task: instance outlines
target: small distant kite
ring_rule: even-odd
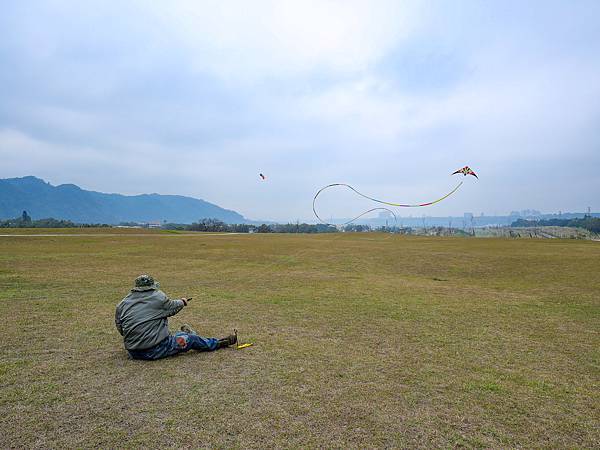
[[[475,176],[478,180],[478,177],[474,171],[467,166],[464,167],[452,173],[452,175],[456,174],[461,173],[465,176],[470,175]]]
[[[316,211],[316,201],[318,196],[325,190],[332,187],[339,186],[346,187],[362,197],[375,202],[391,206],[409,208],[423,207],[435,204],[449,197],[453,194],[463,185],[463,181],[460,181],[456,187],[446,194],[436,200],[428,202],[416,204],[405,204],[389,202],[373,198],[360,192],[350,185],[343,183],[334,183],[323,187],[316,193],[313,199],[313,213],[321,223],[328,224],[320,217]],[[452,175],[461,173],[465,176],[472,175],[478,179],[478,177],[474,171],[467,166],[452,173]],[[375,208],[365,212],[341,225],[345,225],[353,222],[364,215],[372,211],[384,209],[392,213],[396,220],[396,215],[390,210],[386,208]]]
[[[266,176],[261,173],[259,173],[260,178],[264,181],[266,180]]]

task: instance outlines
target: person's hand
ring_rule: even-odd
[[[183,300],[184,306],[187,306],[189,301],[193,298],[191,297],[189,298],[181,298],[182,302]]]

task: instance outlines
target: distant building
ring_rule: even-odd
[[[536,217],[541,215],[541,212],[536,210],[530,209],[526,209],[521,211],[521,216],[526,217]]]
[[[148,222],[147,226],[149,227],[147,228],[161,228],[161,222],[159,221],[151,221],[153,222]]]

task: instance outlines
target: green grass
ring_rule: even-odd
[[[407,237],[371,234],[299,235],[212,235],[98,230],[92,236],[0,237],[0,308],[2,348],[0,355],[0,447],[196,447],[240,448],[295,447],[358,448],[391,447],[598,448],[600,441],[600,243],[569,240],[517,240]],[[153,273],[169,296],[193,296],[191,304],[171,320],[172,329],[186,321],[208,336],[220,336],[237,327],[243,340],[256,343],[248,349],[189,354],[155,362],[128,361],[113,322],[115,305],[127,293],[134,277],[143,272]]]

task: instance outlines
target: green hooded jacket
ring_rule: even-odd
[[[184,302],[180,300],[170,300],[165,293],[157,289],[138,290],[134,289],[117,305],[115,316],[115,326],[124,339],[124,345],[127,350],[141,350],[150,348],[156,345],[169,335],[168,322],[168,317],[177,314],[184,306]]]

